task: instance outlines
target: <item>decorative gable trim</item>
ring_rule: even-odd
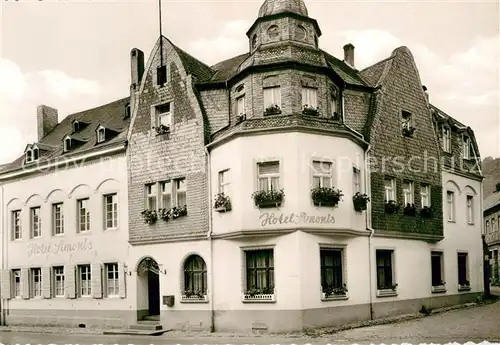
[[[75,133],[83,129],[89,125],[89,123],[87,122],[75,119],[71,122],[72,124],[72,133]]]

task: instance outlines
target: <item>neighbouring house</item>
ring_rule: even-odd
[[[488,246],[490,265],[490,275],[491,291],[496,294],[500,294],[500,270],[499,266],[500,242],[500,183],[497,183],[496,188],[496,192],[485,198],[483,205],[483,215],[484,227],[485,241]]]
[[[59,122],[57,110],[44,105],[38,106],[36,116],[39,140],[27,145],[23,155],[0,170],[0,194],[2,241],[2,281],[1,285],[2,305],[2,322],[7,325],[26,324],[30,325],[103,326],[120,326],[136,319],[131,313],[131,304],[136,295],[126,292],[126,260],[129,247],[128,243],[126,137],[130,118],[129,97],[96,108],[69,115]]]

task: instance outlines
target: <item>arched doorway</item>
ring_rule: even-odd
[[[137,269],[138,289],[137,287],[138,298],[144,303],[138,303],[144,305],[138,309],[147,309],[147,314],[150,316],[155,316],[160,315],[160,297],[159,274],[159,269],[158,264],[152,257],[147,257],[142,259],[138,265]]]

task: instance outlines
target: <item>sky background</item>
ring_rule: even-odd
[[[70,114],[104,104],[128,96],[130,80],[129,51],[135,47],[144,51],[146,61],[159,35],[158,0],[86,1],[68,0],[0,0],[0,164],[11,161],[23,153],[26,144],[37,140],[36,105],[46,104],[59,110],[59,121]],[[334,1],[304,0],[310,16],[318,21],[323,34],[319,39],[319,47],[343,59],[343,44],[352,43],[355,47],[355,66],[361,69],[389,56],[395,48],[404,44],[412,51],[423,83],[428,88],[431,103],[472,128],[475,132],[482,157],[500,157],[499,70],[499,0],[462,2],[452,1]],[[162,1],[163,34],[178,46],[209,65],[248,51],[248,41],[245,33],[256,18],[263,0],[231,1]]]

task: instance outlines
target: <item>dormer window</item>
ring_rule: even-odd
[[[25,164],[26,164],[37,161],[39,157],[39,150],[37,146],[29,144],[26,149],[25,152]]]
[[[131,115],[131,109],[130,104],[127,104],[125,108],[125,118],[129,118]]]
[[[105,141],[105,128],[101,126],[97,129],[97,143],[101,143]]]
[[[463,154],[463,159],[470,159],[471,155],[471,147],[470,138],[466,135],[464,135],[463,138],[463,146],[462,150]]]
[[[447,126],[443,126],[442,129],[442,147],[443,151],[450,153],[451,149],[451,135],[450,128]]]
[[[32,153],[32,157],[33,161],[37,161],[39,157],[39,150],[36,146],[34,149],[33,147]]]
[[[78,121],[74,121],[73,124],[73,132],[77,132],[79,129],[79,123]]]
[[[32,161],[32,150],[30,149],[26,151],[26,161],[24,162],[29,163]]]
[[[63,143],[64,147],[63,148],[63,152],[68,152],[70,150],[71,146],[71,139],[72,138],[68,137],[64,139]]]

